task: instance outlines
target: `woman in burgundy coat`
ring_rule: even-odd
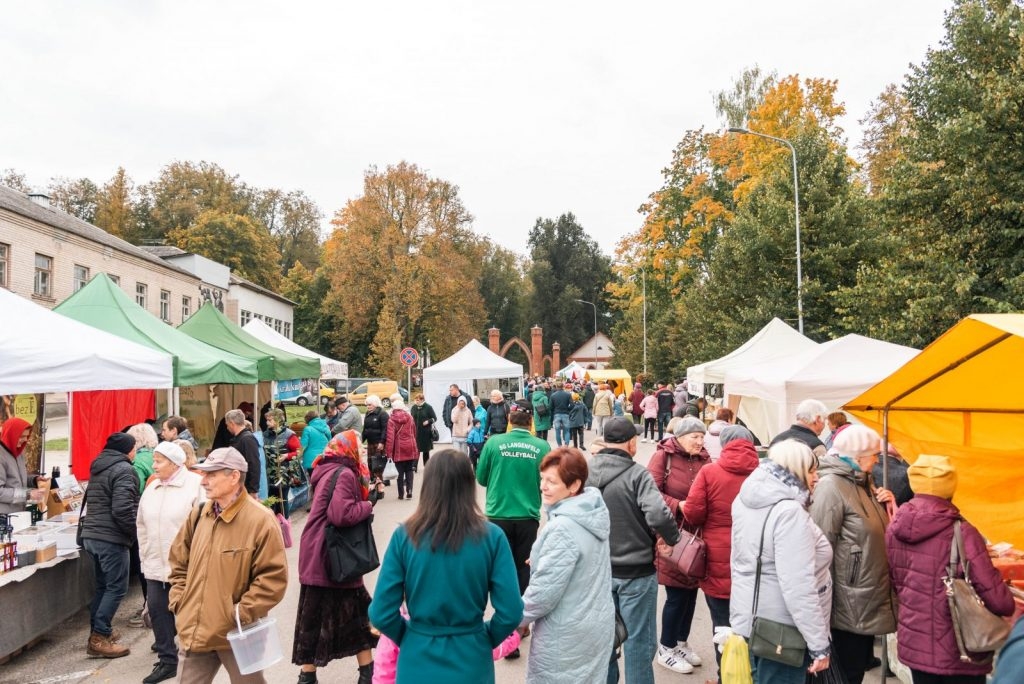
[[[956,470],[946,456],[921,455],[908,470],[910,485],[915,494],[914,498],[899,508],[886,532],[887,551],[892,579],[899,601],[897,641],[899,659],[911,669],[914,684],[983,684],[992,668],[991,654],[971,654],[973,662],[961,661],[942,577],[947,575],[956,521],[961,521],[961,535],[972,584],[988,609],[997,615],[1010,616],[1014,609],[1014,602],[1008,587],[990,561],[984,540],[976,528],[966,521],[952,501],[957,482]],[[963,571],[958,567],[957,577],[963,577]]]
[[[634,424],[641,424],[643,415],[643,409],[641,405],[645,395],[640,382],[635,382],[633,390],[629,396],[630,408],[630,412],[633,418]]]
[[[661,441],[647,466],[666,504],[675,515],[678,524],[683,524],[683,505],[700,470],[710,463],[710,457],[703,445],[706,429],[703,421],[693,417],[685,417],[676,423],[674,433]],[[662,613],[662,629],[656,662],[675,672],[687,674],[702,663],[700,656],[687,644],[695,607],[699,580],[683,576],[671,561],[656,554],[659,584],[666,587],[666,599]]]
[[[400,396],[395,394],[390,397],[392,410],[387,425],[384,451],[387,457],[393,460],[398,470],[397,487],[399,500],[412,499],[414,470],[419,458],[419,452],[416,439],[416,423]]]
[[[686,523],[694,528],[703,528],[703,537],[706,543],[708,576],[699,584],[704,593],[714,627],[730,625],[731,564],[732,504],[745,480],[758,465],[759,461],[752,434],[743,426],[731,425],[724,428],[719,435],[722,447],[718,460],[699,470],[683,506],[683,513]],[[716,661],[720,664],[721,655],[716,651]]]

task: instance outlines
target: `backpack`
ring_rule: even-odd
[[[549,404],[546,397],[541,399],[534,403],[533,408],[534,411],[538,416],[543,417],[548,415],[550,411]]]

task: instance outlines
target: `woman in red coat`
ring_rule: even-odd
[[[630,411],[633,418],[634,424],[641,424],[644,411],[641,405],[645,395],[640,382],[636,382],[633,391],[629,396],[629,400],[631,405]]]
[[[711,615],[713,628],[730,625],[731,556],[732,504],[745,480],[758,465],[759,461],[751,432],[742,426],[730,425],[722,429],[719,436],[722,446],[721,453],[717,461],[699,470],[683,506],[683,513],[686,523],[693,528],[702,528],[707,552],[707,577],[700,583]],[[716,651],[716,660],[720,666],[721,655]]]
[[[395,394],[390,397],[392,411],[387,423],[385,443],[385,453],[387,457],[393,460],[398,470],[397,485],[399,500],[406,499],[412,499],[413,487],[414,468],[418,460],[419,454],[416,439],[416,427],[415,422],[399,394]]]
[[[700,470],[711,461],[703,445],[706,429],[704,422],[691,416],[678,421],[673,434],[662,440],[648,464],[648,468],[666,504],[675,515],[677,524],[683,524],[683,505]],[[666,588],[666,599],[662,613],[662,629],[656,662],[675,672],[687,674],[702,663],[700,656],[687,644],[696,603],[698,580],[683,576],[671,561],[657,554],[658,582]]]

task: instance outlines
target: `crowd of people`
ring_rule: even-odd
[[[690,397],[680,383],[628,388],[534,379],[520,400],[493,391],[485,403],[452,384],[439,413],[418,393],[408,407],[399,395],[366,398],[365,416],[344,397],[288,426],[283,409],[266,406],[255,434],[250,403],[224,414],[225,442],[197,463],[195,442],[183,417],[170,416],[156,430],[145,422],[111,435],[92,464],[80,537],[97,576],[86,653],[113,659],[131,652],[111,623],[134,574],[140,575],[158,663],[144,681],[210,682],[222,667],[233,682],[264,682],[261,672],[242,675],[225,635],[266,615],[282,600],[289,581],[281,514],[262,504],[267,492],[308,485],[309,509],[299,544],[299,594],[291,658],[301,684],[315,684],[319,667],[354,656],[359,684],[394,682],[493,682],[495,660],[521,658],[520,643],[530,637],[526,682],[653,682],[655,666],[686,676],[705,664],[690,640],[699,597],[703,594],[717,643],[730,633],[751,640],[768,620],[796,630],[807,647],[796,664],[750,651],[753,683],[799,682],[830,669],[857,684],[874,665],[876,636],[897,633],[899,658],[911,671],[914,684],[982,684],[993,666],[985,654],[960,655],[943,586],[954,544],[963,549],[961,561],[983,603],[996,615],[1012,615],[1015,602],[989,558],[984,539],[952,502],[959,474],[948,457],[922,454],[910,465],[893,449],[882,455],[880,435],[811,399],[798,405],[794,424],[774,438],[761,458],[757,438],[724,407],[706,424],[704,400]],[[424,467],[416,504],[390,537],[372,597],[361,574],[339,578],[325,559],[337,532],[369,525],[393,478],[398,500],[411,500],[419,467]],[[30,428],[11,418],[0,433],[0,463],[8,474],[0,505],[21,506],[34,495],[20,456]],[[672,560],[671,548],[696,534],[706,543],[706,571],[690,576]],[[1022,681],[1020,624],[997,671],[998,682]],[[438,419],[452,432],[452,447],[434,450]],[[642,443],[655,444],[646,466],[635,459]],[[891,459],[887,488],[879,478],[879,458]],[[477,484],[486,489],[484,510],[477,505]],[[665,598],[658,633],[657,604],[663,587]],[[593,428],[593,441],[586,449],[583,430]],[[443,590],[458,586],[458,600]]]

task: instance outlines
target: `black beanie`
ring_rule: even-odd
[[[136,442],[135,438],[122,432],[110,434],[103,449],[116,451],[126,455],[130,453],[136,446]]]

